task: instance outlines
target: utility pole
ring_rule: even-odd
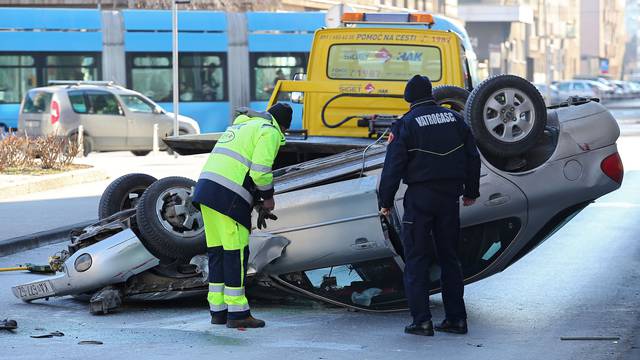
[[[174,126],[173,136],[179,136],[178,116],[179,112],[179,82],[178,59],[178,16],[177,11],[178,1],[174,0],[172,2],[172,76],[173,84],[172,88],[173,100]]]

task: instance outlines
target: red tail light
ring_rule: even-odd
[[[602,171],[610,178],[621,185],[622,183],[624,172],[623,164],[620,157],[617,152],[607,157],[602,161],[601,166]]]
[[[51,102],[50,111],[50,121],[52,125],[59,121],[60,117],[60,107],[58,102],[54,100],[54,101]]]

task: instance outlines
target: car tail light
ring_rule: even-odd
[[[617,152],[607,157],[602,161],[601,166],[602,171],[610,178],[616,182],[620,184],[622,183],[624,172],[623,164],[619,155]]]
[[[50,109],[50,121],[52,125],[59,121],[60,117],[60,107],[58,102],[54,100],[54,101],[51,102]]]

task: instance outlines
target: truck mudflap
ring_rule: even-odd
[[[18,298],[24,301],[30,301],[38,299],[68,295],[79,294],[98,289],[111,284],[123,283],[132,276],[145,271],[159,264],[159,260],[152,255],[144,246],[131,229],[126,229],[120,232],[94,244],[78,250],[65,261],[62,273],[24,284],[12,287],[13,294]]]

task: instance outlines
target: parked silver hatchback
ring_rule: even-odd
[[[51,86],[35,88],[27,92],[21,104],[18,125],[18,130],[29,136],[38,136],[52,134],[57,134],[77,140],[79,126],[83,125],[83,145],[85,155],[93,151],[114,151],[129,150],[136,155],[142,156],[148,154],[153,148],[154,124],[158,124],[158,135],[160,139],[173,134],[173,114],[168,113],[150,99],[141,94],[110,82],[89,82],[60,81],[50,83]],[[179,115],[179,134],[199,134],[200,130],[197,122],[189,117]],[[159,140],[160,149],[165,149],[166,145]]]

